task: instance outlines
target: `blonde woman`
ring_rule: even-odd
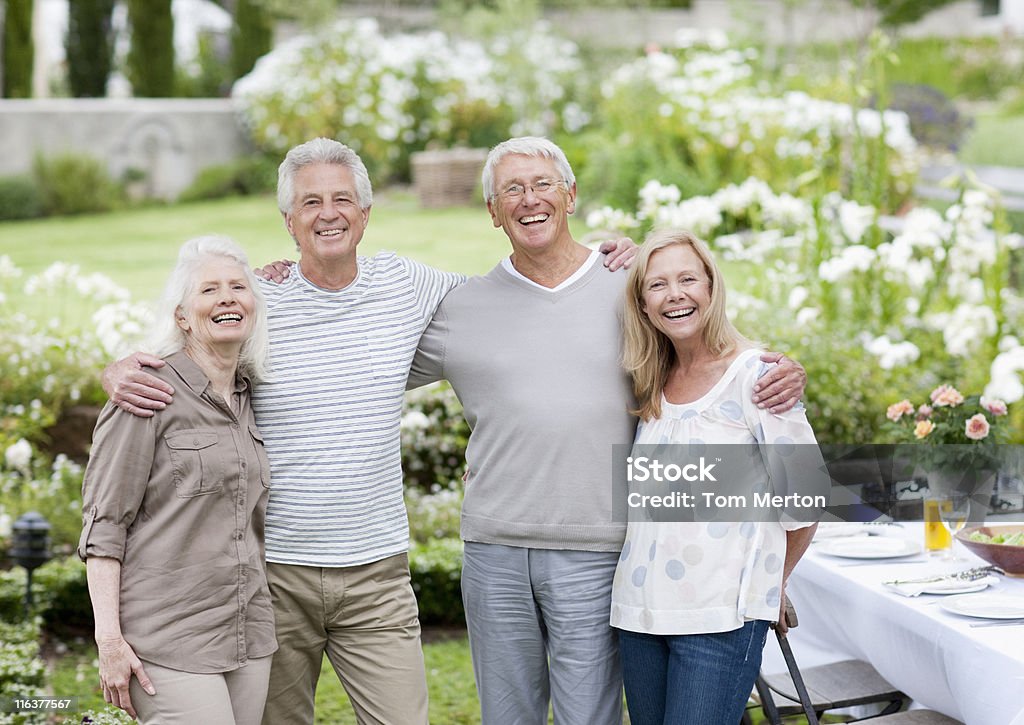
[[[630,522],[613,583],[611,624],[618,628],[627,702],[632,725],[701,725],[739,722],[758,670],[769,622],[778,620],[785,581],[809,543],[816,526],[799,523]],[[706,245],[688,232],[670,229],[653,232],[641,247],[626,282],[624,364],[632,378],[640,420],[635,443],[771,443],[782,438],[799,444],[816,442],[801,405],[777,416],[750,403],[754,385],[771,366],[759,361],[760,351],[734,328],[725,314],[725,283]]]

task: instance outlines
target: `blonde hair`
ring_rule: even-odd
[[[164,357],[185,348],[186,334],[176,323],[176,316],[179,309],[194,290],[197,283],[195,277],[204,260],[213,257],[225,258],[237,264],[241,270],[254,297],[255,303],[252,334],[243,344],[240,351],[238,369],[257,382],[268,379],[269,341],[265,298],[250,267],[246,254],[234,240],[224,236],[210,235],[192,239],[184,243],[180,250],[177,263],[169,278],[158,310],[153,332],[147,346],[148,350],[159,357]]]
[[[724,279],[707,245],[689,232],[681,229],[662,229],[652,231],[641,246],[630,270],[627,281],[623,324],[624,336],[623,367],[631,376],[638,407],[631,412],[644,420],[660,417],[662,393],[676,359],[675,350],[670,339],[654,327],[643,308],[644,282],[653,254],[673,245],[689,246],[698,257],[708,278],[710,301],[705,315],[701,336],[703,342],[713,355],[720,358],[730,354],[741,346],[746,347],[754,345],[738,332],[729,320],[725,312],[726,294]]]

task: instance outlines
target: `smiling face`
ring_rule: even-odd
[[[530,252],[544,251],[563,243],[574,244],[568,228],[568,217],[575,209],[576,187],[563,181],[552,159],[510,153],[498,163],[494,171],[494,187],[496,195],[487,202],[494,226],[503,228],[515,250]],[[537,181],[557,181],[540,194],[536,189]],[[517,196],[503,193],[517,186],[522,187],[525,192]]]
[[[203,260],[194,277],[192,290],[183,301],[177,312],[177,324],[185,332],[186,348],[207,349],[221,347],[239,348],[252,335],[256,302],[245,272],[235,260],[211,255]]]
[[[291,211],[285,214],[285,226],[298,245],[305,273],[307,266],[313,269],[343,261],[356,265],[356,249],[368,223],[370,208],[360,208],[354,177],[350,169],[340,164],[315,163],[301,168],[294,176],[294,196]]]
[[[641,308],[655,328],[663,333],[674,343],[697,343],[707,321],[711,298],[710,277],[702,262],[691,246],[682,244],[671,244],[651,254],[642,285]]]

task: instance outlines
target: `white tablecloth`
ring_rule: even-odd
[[[948,613],[939,606],[942,596],[924,595],[909,599],[882,588],[881,581],[913,578],[943,571],[943,566],[956,570],[986,564],[957,544],[959,555],[969,560],[947,565],[921,554],[919,563],[894,564],[892,560],[865,561],[838,558],[814,551],[819,544],[813,544],[790,578],[787,591],[797,610],[800,625],[789,636],[799,665],[805,667],[824,662],[854,658],[870,662],[886,680],[909,695],[917,704],[938,711],[972,725],[1024,725],[1024,625],[977,628],[968,626],[977,620]],[[986,590],[1014,594],[1024,600],[1024,579],[999,576],[999,583]],[[765,649],[765,671],[777,671],[786,669],[772,636]],[[923,540],[922,524],[905,523],[902,528],[886,527],[888,533],[918,541]]]

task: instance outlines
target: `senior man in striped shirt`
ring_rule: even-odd
[[[359,722],[407,725],[427,724],[427,693],[416,604],[408,569],[408,522],[403,500],[399,425],[406,382],[419,339],[445,294],[465,280],[384,251],[368,259],[355,253],[370,218],[372,188],[365,166],[356,153],[334,140],[316,139],[291,149],[279,169],[278,206],[301,255],[284,284],[264,283],[271,340],[270,379],[253,388],[253,405],[271,463],[272,483],[266,521],[266,554],[279,646],[274,658],[264,723],[313,723],[315,689],[325,651],[348,693]],[[161,360],[139,352],[109,367],[103,385],[117,405],[137,415],[148,415],[172,402],[173,389],[142,370],[163,365]],[[604,261],[613,270],[622,263],[616,253]],[[627,241],[614,249],[634,249]]]

